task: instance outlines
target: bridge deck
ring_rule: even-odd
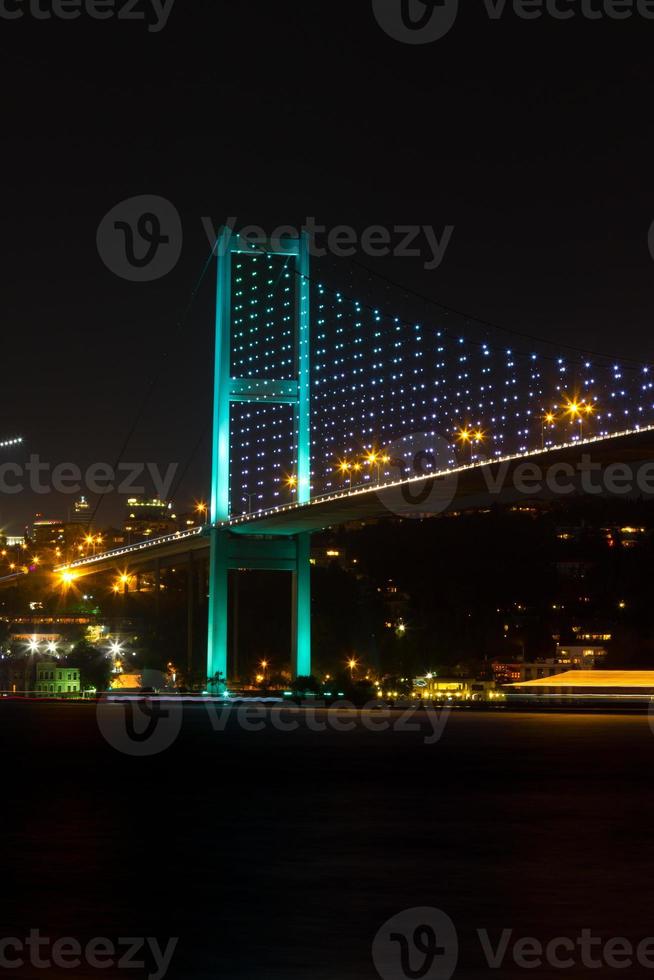
[[[421,476],[382,486],[371,485],[317,497],[305,505],[289,504],[273,509],[235,518],[218,526],[243,535],[290,535],[373,518],[429,515],[500,503],[554,498],[557,489],[545,486],[528,493],[515,484],[516,470],[528,462],[541,469],[543,483],[558,470],[557,481],[580,483],[579,472],[573,481],[569,475],[560,471],[561,463],[577,468],[584,457],[601,470],[614,463],[625,463],[636,469],[637,465],[654,459],[654,425],[609,436],[592,438],[532,452],[460,467],[427,477]],[[68,568],[90,573],[114,569],[122,564],[131,567],[208,548],[210,527],[204,526],[75,561],[56,570],[62,571]],[[649,481],[654,497],[654,466]],[[599,476],[597,472],[589,478],[599,486]],[[643,495],[640,489],[634,489],[632,495]]]

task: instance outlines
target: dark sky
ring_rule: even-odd
[[[389,37],[375,20],[370,0],[237,0],[176,0],[164,30],[152,32],[144,21],[36,19],[24,2],[22,19],[0,19],[2,202],[0,210],[3,353],[1,434],[25,436],[25,455],[32,451],[51,463],[114,461],[138,418],[123,460],[180,463],[179,504],[207,493],[212,331],[213,269],[206,275],[190,312],[179,325],[210,249],[200,219],[210,215],[217,227],[228,216],[272,230],[279,223],[299,224],[310,214],[324,225],[454,225],[453,239],[438,270],[425,270],[423,258],[364,259],[369,266],[443,303],[501,324],[565,343],[649,361],[653,360],[654,264],[648,248],[648,231],[654,219],[653,143],[654,91],[654,20],[521,19],[509,8],[495,21],[480,1],[466,0],[451,31],[435,43],[409,46]],[[143,283],[123,280],[103,265],[95,242],[103,215],[123,199],[149,193],[173,201],[183,221],[183,249],[179,263],[165,278]],[[24,494],[0,497],[0,524],[17,533],[35,510],[64,517],[69,502],[64,496]],[[114,497],[103,502],[99,523],[119,518],[120,504]],[[151,397],[141,412],[144,392],[154,379]],[[136,12],[152,8],[140,0]]]

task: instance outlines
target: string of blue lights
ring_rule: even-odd
[[[625,428],[634,428],[654,421],[654,395],[649,366],[620,365],[607,361],[555,355],[543,350],[517,351],[489,333],[489,326],[466,319],[466,335],[456,334],[451,325],[411,323],[311,278],[312,342],[312,478],[314,493],[327,492],[343,485],[391,477],[384,451],[414,433],[437,439],[446,446],[446,465],[543,447],[580,438],[584,434],[603,435]],[[242,378],[292,378],[293,354],[294,275],[283,258],[260,251],[240,256],[233,269],[233,289],[235,298],[232,373]],[[234,515],[278,505],[292,500],[295,450],[292,415],[287,405],[234,405],[231,418],[232,471],[231,508]],[[362,461],[366,452],[377,451],[376,469]]]

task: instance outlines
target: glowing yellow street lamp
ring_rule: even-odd
[[[583,427],[584,415],[588,418],[592,415],[595,407],[593,404],[585,401],[581,402],[576,398],[567,402],[565,409],[566,414],[570,417],[573,422],[578,420],[580,431],[580,438],[583,438]]]
[[[77,573],[71,570],[65,570],[60,573],[59,578],[59,584],[62,589],[65,590],[69,589],[73,584],[77,578]]]
[[[358,661],[353,657],[348,660],[347,664],[350,670],[351,680],[353,680],[354,675],[354,671],[358,665]]]
[[[553,426],[556,421],[556,417],[553,411],[546,411],[542,416],[541,420],[542,444],[542,448],[545,449],[545,431],[547,426]]]
[[[286,477],[285,481],[287,488],[293,492],[297,489],[298,479],[296,475],[290,475]]]
[[[467,426],[460,429],[456,435],[456,439],[461,445],[464,450],[466,445],[470,445],[470,459],[472,462],[472,448],[474,436],[470,429]]]
[[[371,449],[364,455],[364,462],[369,466],[372,471],[372,466],[376,467],[377,473],[377,483],[380,483],[380,463],[384,460],[382,455],[378,450]]]
[[[352,465],[349,461],[345,460],[340,460],[338,463],[338,470],[343,478],[344,482],[347,482],[347,478],[350,473],[352,469]]]

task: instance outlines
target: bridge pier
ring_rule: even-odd
[[[191,676],[193,665],[195,614],[195,596],[196,592],[195,583],[195,565],[193,557],[193,552],[189,551],[188,555],[187,574],[187,670],[189,678]]]
[[[207,672],[209,691],[218,686],[212,679],[218,677],[224,682],[227,678],[228,606],[228,587],[227,532],[213,527],[211,533],[209,568],[208,650]]]
[[[309,536],[305,533],[269,539],[255,538],[229,531],[225,526],[231,515],[230,496],[231,450],[230,409],[233,404],[288,405],[292,413],[296,503],[307,504],[311,497],[310,365],[309,238],[304,232],[297,239],[289,236],[257,242],[235,235],[231,229],[223,228],[216,243],[217,272],[212,453],[209,627],[207,668],[208,684],[216,688],[215,678],[226,681],[228,673],[228,574],[230,569],[239,568],[289,571],[293,576],[293,636],[291,660],[293,673],[309,674],[311,667],[311,630]],[[258,261],[262,255],[280,257],[293,273],[293,301],[288,310],[293,322],[293,344],[292,371],[282,362],[271,376],[233,375],[231,354],[234,313],[232,292],[235,271],[244,263]]]
[[[292,648],[291,669],[293,677],[311,675],[311,576],[310,553],[310,534],[306,532],[295,536],[297,553],[296,558],[296,567],[293,572],[292,597]]]
[[[208,663],[208,690],[216,692],[229,676],[228,649],[229,569],[267,570],[289,572],[292,576],[292,632],[291,669],[293,676],[311,674],[311,597],[310,534],[306,532],[286,537],[277,536],[268,538],[234,534],[224,529],[213,528],[211,532],[209,606]],[[220,674],[220,681],[211,681]]]

